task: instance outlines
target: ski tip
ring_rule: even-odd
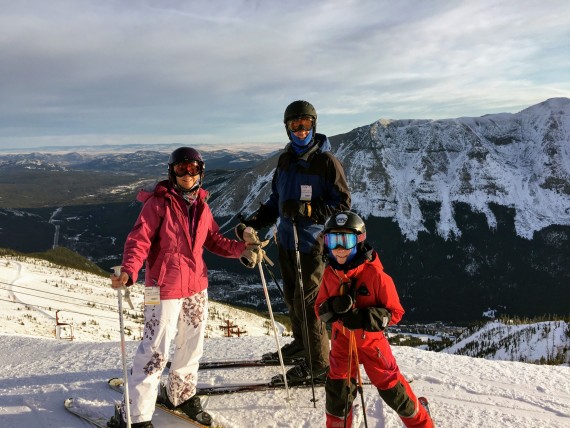
[[[124,383],[122,378],[112,378],[108,380],[108,384],[111,386],[120,386]]]

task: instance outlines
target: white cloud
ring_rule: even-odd
[[[568,45],[570,38],[570,3],[563,1],[469,1],[459,2],[387,1],[261,2],[246,0],[221,3],[214,2],[148,1],[134,3],[54,0],[48,3],[37,0],[10,2],[3,0],[0,21],[0,88],[3,100],[0,110],[0,144],[34,144],[47,136],[101,134],[109,138],[145,134],[151,138],[170,134],[209,135],[222,141],[285,141],[280,119],[285,106],[294,99],[307,99],[315,104],[320,115],[320,130],[330,135],[346,132],[386,116],[395,119],[474,116],[501,111],[515,112],[554,96],[570,96]]]

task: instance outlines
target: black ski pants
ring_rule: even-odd
[[[307,364],[311,366],[314,372],[329,366],[329,340],[325,324],[315,315],[314,306],[319,289],[325,266],[321,254],[312,254],[300,253],[301,268],[304,294],[305,298],[303,302],[298,276],[296,254],[295,250],[287,250],[279,245],[279,260],[283,283],[283,290],[292,326],[293,337],[304,345],[307,356]],[[305,328],[303,311],[306,315],[307,331]],[[309,360],[307,351],[310,351],[310,362]]]

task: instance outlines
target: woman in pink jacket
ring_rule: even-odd
[[[173,356],[166,386],[161,385],[158,400],[172,408],[177,408],[203,425],[211,426],[211,416],[202,409],[199,397],[195,395],[199,360],[203,353],[203,339],[208,316],[207,295],[207,269],[203,259],[203,248],[223,257],[251,259],[256,257],[256,248],[241,242],[225,238],[220,232],[207,203],[208,192],[201,188],[204,171],[204,163],[200,154],[194,148],[182,147],[171,153],[168,163],[168,179],[158,183],[152,192],[142,190],[136,198],[144,204],[136,223],[126,239],[120,277],[112,274],[112,287],[130,286],[137,281],[139,272],[146,260],[145,283],[144,336],[136,352],[128,382],[132,428],[153,427],[151,420],[154,411],[161,374],[168,360],[171,341],[175,341],[175,352]],[[125,426],[126,415],[122,414],[116,418],[120,427]]]

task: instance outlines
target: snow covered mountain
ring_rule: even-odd
[[[112,415],[113,403],[121,397],[106,386],[106,380],[122,373],[116,293],[110,288],[108,279],[27,257],[1,256],[0,261],[0,335],[3,345],[0,350],[0,426],[8,428],[23,427],[83,427],[88,425],[63,409],[63,401],[70,397],[85,399],[103,414]],[[413,380],[412,387],[417,394],[427,396],[431,403],[431,410],[437,426],[449,428],[501,427],[570,428],[570,380],[568,363],[554,366],[528,364],[512,360],[507,348],[503,348],[494,332],[502,326],[491,322],[485,329],[469,332],[457,341],[455,352],[471,340],[488,349],[503,349],[505,354],[480,358],[432,352],[410,347],[392,347],[402,372]],[[264,427],[299,428],[324,426],[324,388],[316,388],[316,404],[311,403],[311,389],[292,389],[289,403],[286,391],[280,390],[208,397],[202,401],[216,423],[226,428]],[[254,358],[275,347],[275,337],[269,333],[266,319],[223,305],[212,303],[203,361],[236,358]],[[203,386],[266,380],[280,371],[275,367],[249,369],[204,370],[199,372],[199,383]],[[542,325],[536,325],[533,333],[527,326],[510,326],[512,332],[526,330],[527,334],[519,336],[518,347],[536,355],[547,352],[558,336],[558,326],[565,325],[566,347],[568,342],[568,323],[548,323],[553,329],[546,337]],[[364,385],[363,392],[368,426],[395,428],[403,426],[394,412],[383,404],[374,386]],[[139,342],[142,296],[136,288],[133,295],[136,310],[126,310],[126,349],[129,364]],[[54,338],[57,309],[60,319],[74,326],[74,341]],[[226,338],[218,327],[227,318],[248,332],[240,337]],[[357,407],[354,427],[365,426],[360,398],[355,401]],[[291,339],[281,336],[281,344]]]
[[[553,98],[515,114],[496,114],[473,118],[468,117],[442,120],[395,120],[381,119],[374,123],[331,138],[333,149],[338,158],[342,160],[352,193],[353,209],[365,217],[394,218],[406,239],[417,240],[419,232],[426,231],[422,202],[431,202],[439,205],[437,225],[437,233],[446,239],[460,236],[461,232],[454,217],[456,203],[466,203],[474,213],[483,213],[490,228],[496,228],[497,220],[492,208],[493,204],[515,209],[515,229],[519,236],[531,239],[534,233],[550,225],[570,225],[570,98]],[[219,197],[212,205],[217,216],[232,216],[237,212],[254,210],[257,202],[264,201],[270,191],[270,181],[275,161],[273,157],[242,178],[226,184]]]
[[[570,113],[570,98],[553,98],[515,114],[502,113],[475,118],[466,117],[442,120],[380,120],[347,133],[330,138],[334,153],[342,160],[352,194],[352,209],[366,218],[368,239],[380,253],[386,269],[395,279],[406,309],[417,319],[477,319],[487,308],[513,315],[537,316],[546,313],[567,314],[570,295],[567,279],[570,275]],[[252,170],[214,188],[216,197],[210,203],[217,217],[231,217],[240,212],[250,213],[268,198],[275,161],[274,157],[261,163]]]

